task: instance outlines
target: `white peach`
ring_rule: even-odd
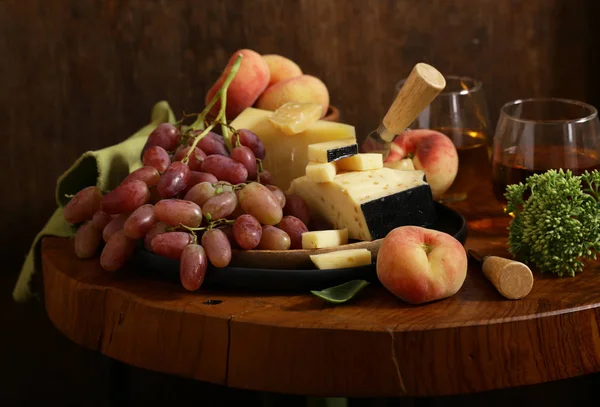
[[[405,301],[412,304],[420,304],[449,297],[457,293],[465,281],[467,270],[467,256],[462,244],[451,235],[439,231],[413,226],[403,226],[392,230],[384,239],[377,256],[376,269],[379,280],[392,294]]]
[[[269,68],[270,74],[270,79],[269,86],[281,81],[303,75],[301,68],[293,61],[280,55],[274,54],[267,55],[262,55]]]
[[[397,136],[391,145],[389,153],[385,160],[385,163],[399,161],[408,158],[412,159],[414,168],[425,172],[427,181],[431,187],[433,198],[438,199],[444,194],[453,183],[458,171],[458,156],[456,148],[451,140],[444,134],[433,130],[425,129],[419,129],[417,130],[408,130]]]

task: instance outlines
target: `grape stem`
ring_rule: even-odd
[[[218,181],[218,182],[212,184],[213,188],[215,188],[216,195],[217,194],[219,194],[224,191],[222,191],[222,187],[226,186],[230,186],[234,191],[237,190],[243,189],[247,184],[245,183],[241,183],[233,185],[233,184],[226,182],[222,181]]]
[[[221,127],[222,135],[224,139],[226,148],[227,148],[230,153],[232,149],[233,148],[231,142],[231,136],[229,135],[229,131],[228,127],[225,123],[227,122],[226,116],[226,112],[224,110],[223,112],[223,117],[222,115],[223,122],[221,122]],[[225,92],[224,97],[221,106],[225,106],[224,105],[226,97],[226,93]]]
[[[260,175],[263,170],[262,160],[257,158],[256,160],[257,166],[257,182],[261,183],[261,179]]]
[[[226,109],[227,91],[229,86],[233,80],[239,69],[243,57],[240,53],[236,59],[220,89],[216,93],[210,102],[198,116],[190,128],[194,130],[201,130],[204,126],[205,117],[220,98],[220,109],[214,121],[201,133],[195,137],[195,141],[182,162],[187,163],[192,152],[196,147],[198,142],[218,123],[226,123]],[[227,127],[221,124],[225,145],[230,152],[232,148],[231,139]]]
[[[221,125],[222,129],[224,127],[229,130],[235,135],[238,135],[237,139],[236,140],[236,144],[235,148],[241,146],[239,135],[238,131],[229,124],[225,120],[221,121],[215,119],[214,122],[220,125]],[[222,130],[224,135],[225,135],[225,130]],[[227,138],[231,139],[231,136]],[[233,148],[233,144],[231,147]]]
[[[177,126],[181,126],[185,120],[185,119],[189,117],[197,116],[201,113],[192,113],[188,114],[184,111],[182,111],[182,115],[180,119],[173,125]]]
[[[206,226],[194,228],[181,224],[179,226],[187,230],[193,234],[195,238],[196,236],[195,231],[203,231],[210,230],[213,228],[224,226],[235,223],[235,220],[228,220],[224,218],[219,219],[212,221],[211,220],[207,226]]]
[[[229,224],[232,224],[236,221],[234,220],[228,220],[224,218],[223,218],[213,221],[209,222],[209,225],[207,226],[208,230],[222,226],[225,226]]]
[[[194,152],[197,145],[202,138],[206,136],[215,125],[215,122],[201,132],[198,136],[195,136],[194,141],[186,155],[182,160],[182,163],[187,165],[189,161],[189,157],[191,156],[192,152]]]

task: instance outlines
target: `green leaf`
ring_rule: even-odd
[[[368,281],[362,280],[353,280],[337,286],[332,287],[319,291],[311,291],[312,294],[325,300],[326,301],[337,304],[344,303],[350,300],[360,291],[365,287],[370,284]]]

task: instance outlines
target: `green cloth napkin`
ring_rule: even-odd
[[[99,150],[86,152],[63,174],[58,178],[55,197],[58,207],[41,231],[35,238],[21,271],[13,293],[13,298],[20,302],[28,300],[38,294],[39,286],[34,282],[34,278],[39,270],[41,259],[41,237],[48,236],[70,237],[75,234],[76,228],[66,222],[63,216],[63,208],[69,200],[65,195],[73,195],[85,187],[96,185],[103,191],[108,191],[117,186],[124,177],[132,171],[142,166],[140,158],[140,153],[149,135],[158,124],[165,122],[175,123],[175,117],[166,100],[156,103],[152,110],[150,123],[122,142],[118,144]]]

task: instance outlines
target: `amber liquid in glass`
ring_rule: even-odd
[[[435,130],[447,135],[453,142],[457,150],[459,162],[458,172],[454,181],[451,186],[442,197],[442,201],[462,200],[466,198],[470,190],[477,186],[482,178],[490,178],[490,151],[486,136],[483,132],[476,130],[453,128],[436,128]]]
[[[506,186],[512,184],[523,182],[531,175],[545,172],[549,169],[557,169],[561,168],[565,170],[569,169],[576,175],[580,175],[586,171],[600,170],[600,162],[598,155],[595,151],[566,147],[562,145],[546,145],[544,146],[536,146],[535,151],[535,159],[533,168],[528,168],[524,165],[525,157],[531,156],[531,150],[525,154],[517,152],[513,154],[503,154],[494,160],[492,167],[493,183],[494,194],[499,201],[506,202],[504,195],[506,191]]]

